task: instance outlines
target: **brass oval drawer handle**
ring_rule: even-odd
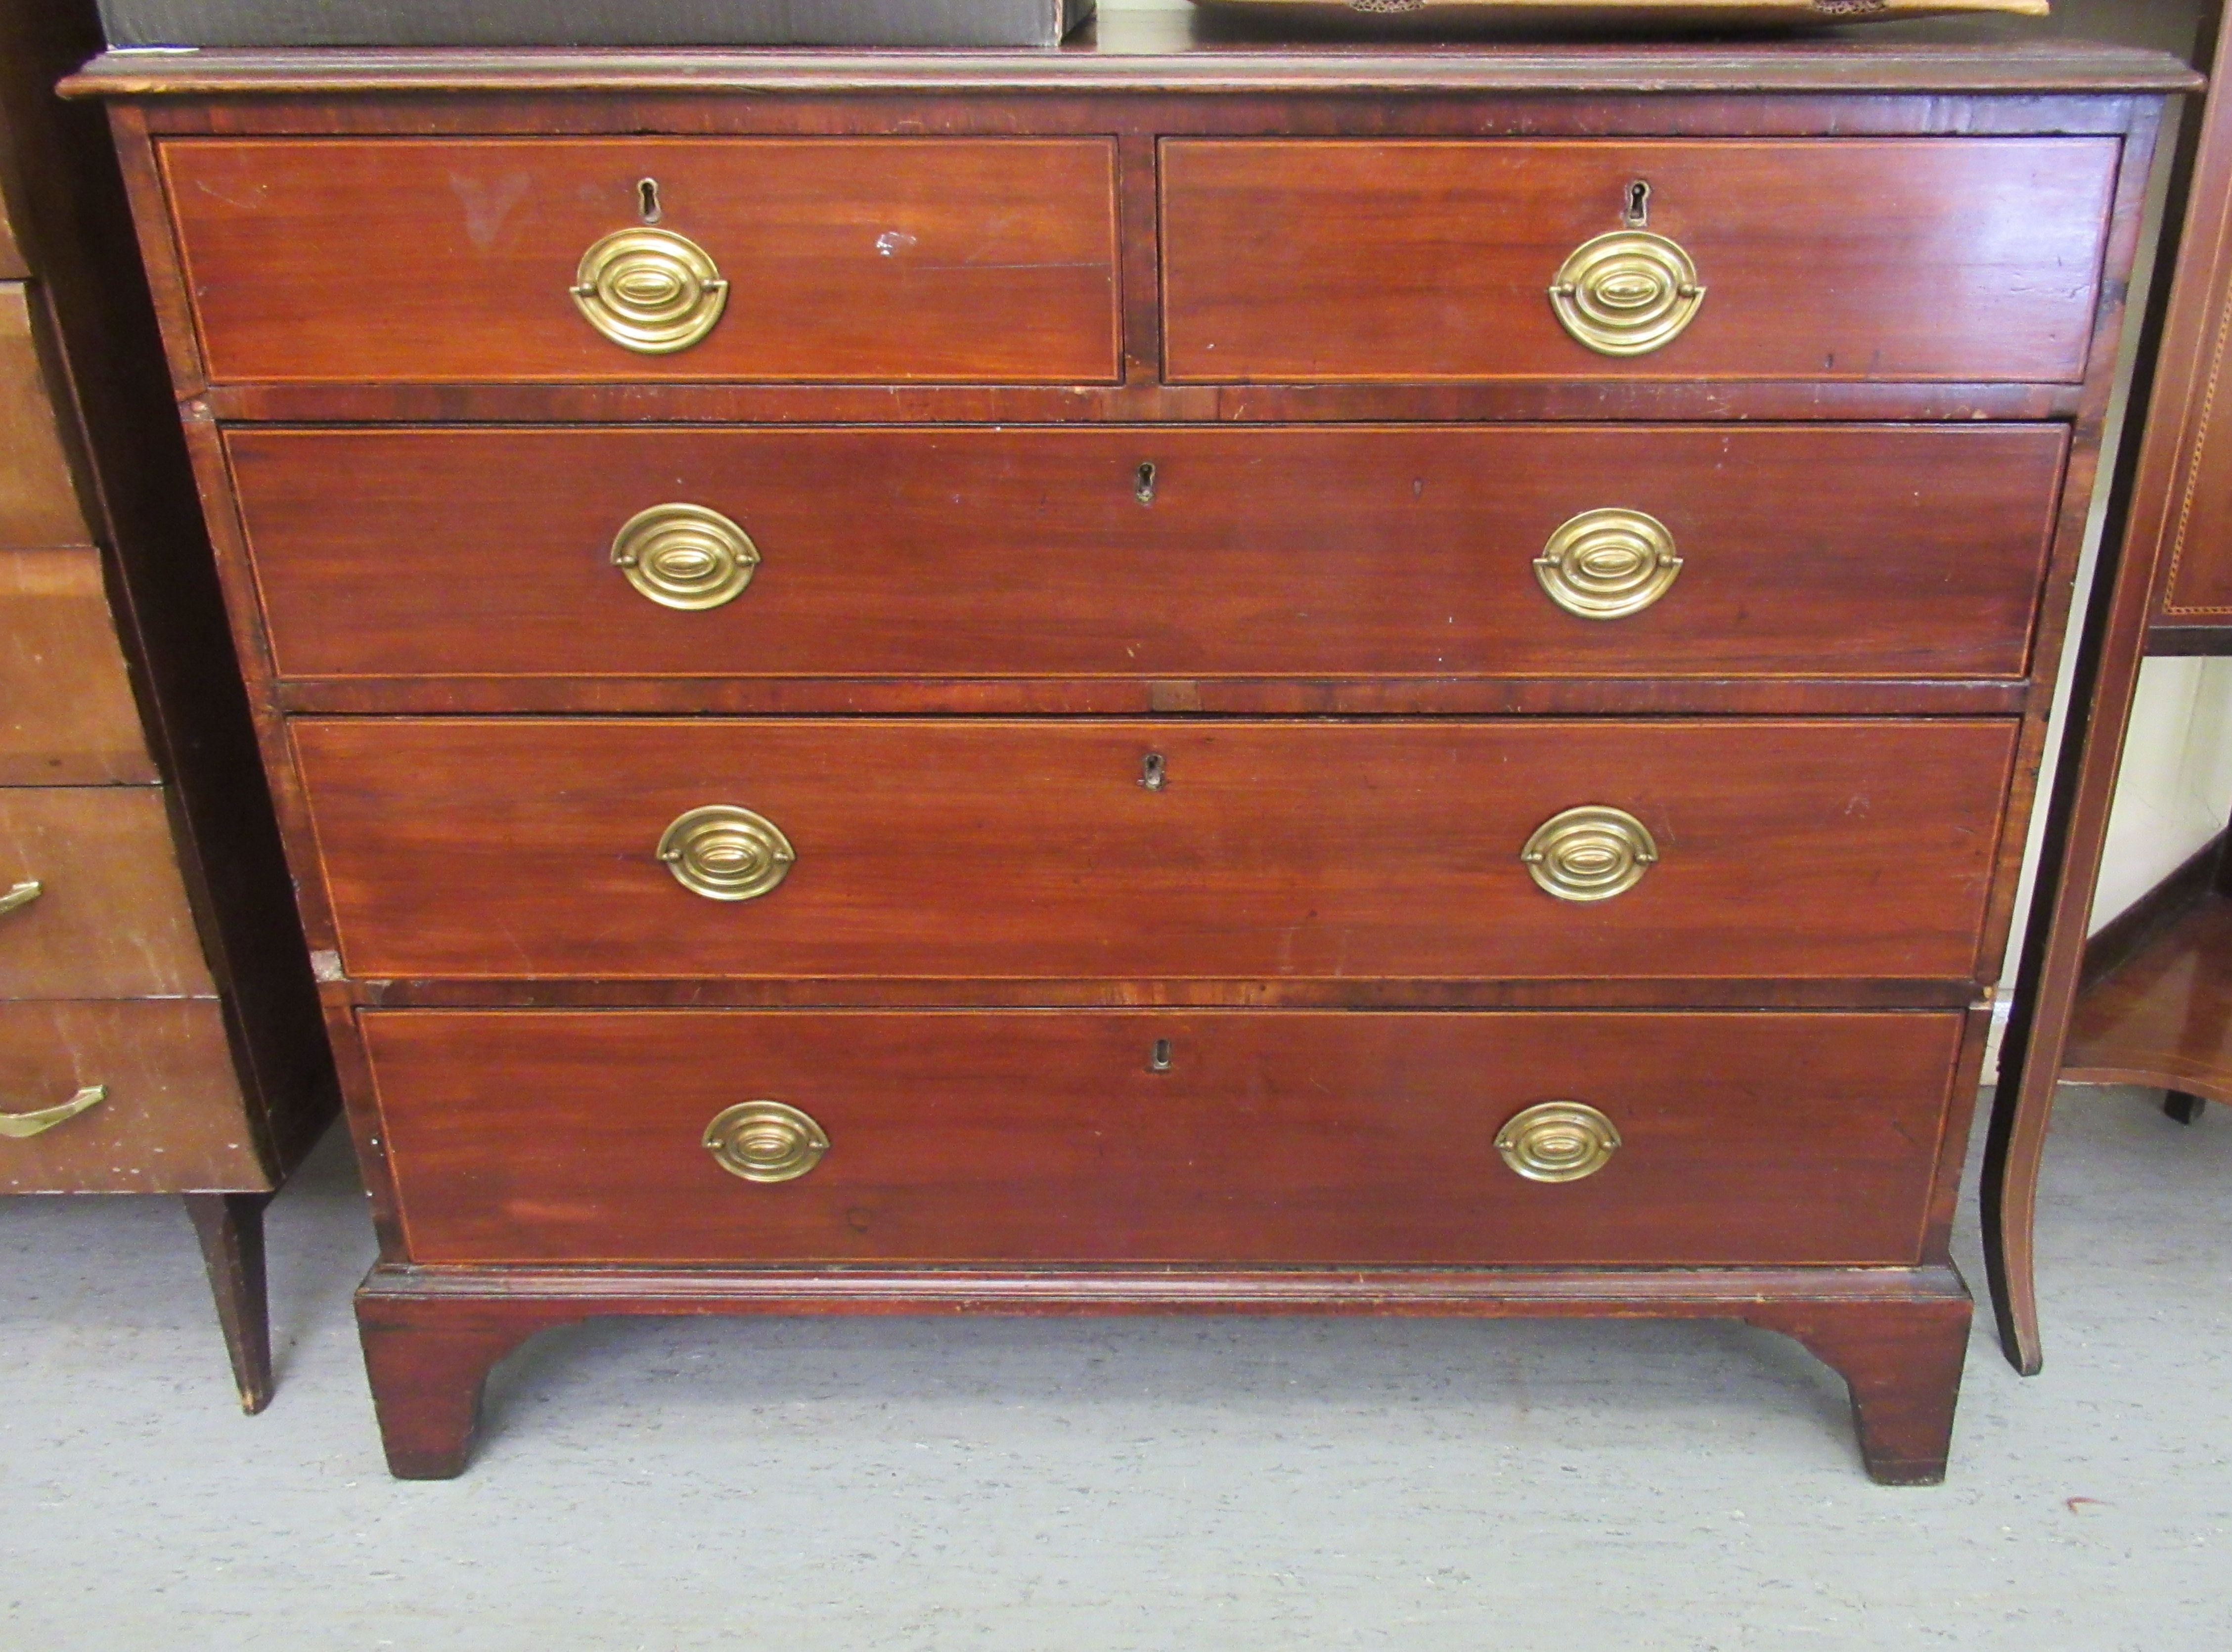
[[[1549,290],[1556,316],[1573,339],[1599,353],[1620,357],[1641,356],[1660,349],[1679,336],[1696,317],[1707,294],[1692,259],[1678,243],[1650,231],[1632,229],[1603,235],[1586,242],[1569,256]]]
[[[1585,512],[1565,523],[1551,537],[1534,565],[1539,581],[1554,603],[1567,612],[1584,619],[1606,620],[1629,617],[1651,607],[1671,588],[1684,565],[1671,531],[1659,521],[1638,510],[1605,509]]]
[[[672,353],[687,349],[704,338],[722,318],[730,288],[709,254],[685,236],[661,229],[636,227],[607,234],[592,245],[581,259],[572,295],[582,314],[603,337],[632,351],[649,354]]]
[[[656,853],[678,881],[694,893],[718,901],[748,901],[770,893],[783,882],[797,857],[790,843],[774,823],[752,810],[736,806],[717,805],[691,809],[676,819],[663,833]]]
[[[19,881],[0,896],[0,916],[5,916],[29,904],[43,893],[43,885],[36,879]]]
[[[1556,897],[1578,904],[1611,899],[1634,887],[1659,858],[1658,847],[1649,830],[1633,816],[1612,806],[1589,805],[1566,810],[1541,825],[1529,839],[1521,856],[1538,885]]]
[[[51,1107],[19,1114],[0,1113],[0,1137],[22,1140],[35,1137],[76,1117],[107,1099],[105,1085],[89,1085],[80,1089],[70,1099]]]
[[[730,1106],[715,1116],[704,1132],[703,1144],[722,1169],[744,1180],[764,1183],[783,1182],[802,1177],[814,1169],[831,1146],[828,1137],[814,1119],[800,1109],[771,1100],[756,1100]]]
[[[717,511],[689,503],[669,503],[643,510],[623,525],[612,544],[611,559],[637,591],[657,604],[684,611],[710,610],[731,601],[751,583],[762,554],[741,527]]]
[[[1552,1101],[1528,1107],[1507,1122],[1496,1138],[1496,1147],[1509,1169],[1522,1178],[1547,1184],[1582,1180],[1602,1169],[1623,1142],[1618,1129],[1603,1111],[1580,1102]]]

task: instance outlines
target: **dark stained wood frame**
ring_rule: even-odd
[[[1969,1308],[1946,1251],[1968,1118],[2005,938],[2097,462],[2163,99],[2197,82],[2171,59],[2105,49],[1776,47],[1758,49],[1084,52],[1045,55],[217,53],[99,62],[68,89],[107,98],[160,302],[172,365],[293,864],[383,1250],[358,1302],[393,1468],[406,1477],[455,1474],[464,1462],[482,1381],[492,1363],[535,1331],[598,1313],[746,1312],[1315,1312],[1645,1314],[1741,1318],[1795,1335],[1848,1378],[1871,1472],[1892,1483],[1942,1478]],[[381,710],[381,686],[278,683],[230,496],[218,421],[597,420],[961,422],[1546,419],[2054,419],[2073,427],[2047,589],[2028,677],[1969,699],[1945,683],[1909,683],[1872,701],[1845,683],[1541,683],[1459,695],[1431,683],[1295,683],[1249,694],[1218,681],[1009,686],[806,683],[750,703],[759,712],[1317,713],[1995,712],[2021,718],[2016,781],[1997,852],[1994,895],[1974,979],[1834,983],[1839,1005],[1969,1009],[1923,1264],[1916,1268],[1311,1273],[1267,1269],[1060,1272],[430,1268],[413,1264],[402,1233],[356,1013],[371,1006],[844,1002],[1188,1003],[1470,1006],[1629,1003],[1595,981],[1353,983],[1087,981],[780,983],[706,995],[703,982],[351,981],[342,976],[309,822],[284,739],[289,713]],[[838,388],[688,384],[636,387],[214,385],[204,379],[154,159],[159,143],[198,133],[1115,133],[1123,247],[1124,383],[1116,386]],[[2086,133],[2124,140],[2088,374],[2083,385],[1678,384],[1171,387],[1162,383],[1154,156],[1161,133],[1768,135]],[[1652,992],[1651,1004],[1780,1006],[1809,1000],[1784,983],[1697,981]],[[594,711],[601,689],[519,700],[494,686],[460,690],[453,709]],[[692,683],[655,709],[717,713],[742,703]]]
[[[2064,1077],[2072,1023],[2086,984],[2088,930],[2140,668],[2147,655],[2215,653],[2214,627],[2166,624],[2162,611],[2188,498],[2215,479],[2204,472],[2206,414],[2232,354],[2232,97],[2218,93],[2188,127],[2171,193],[2173,223],[2183,201],[2183,227],[2162,250],[2169,277],[2157,281],[2131,397],[2134,411],[2112,485],[2099,570],[2076,665],[2049,810],[2049,824],[2005,1043],[1983,1166],[1982,1196],[1986,1259],[2002,1350],[2019,1371],[2034,1376],[2043,1367],[2034,1254],[2037,1185],[2057,1086]],[[2160,1069],[2128,1059],[2115,1069],[2120,1079],[2145,1077],[2182,1093],[2190,1077],[2168,1049]],[[2218,23],[2215,42],[2203,44],[2217,83],[2232,72],[2232,31]]]

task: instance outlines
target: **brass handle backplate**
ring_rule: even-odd
[[[731,1105],[716,1115],[704,1131],[702,1143],[723,1169],[752,1182],[774,1183],[798,1179],[814,1169],[831,1146],[827,1134],[811,1116],[795,1107],[771,1100],[757,1100]]]
[[[1610,806],[1589,805],[1567,810],[1543,823],[1529,839],[1521,856],[1538,885],[1560,899],[1579,903],[1606,901],[1634,887],[1659,858],[1657,845],[1648,829],[1632,815]]]
[[[1583,619],[1606,620],[1632,616],[1651,607],[1672,586],[1684,567],[1671,531],[1655,518],[1638,511],[1606,508],[1586,512],[1564,523],[1552,536],[1534,566],[1543,589],[1560,608]]]
[[[1583,244],[1569,256],[1549,290],[1557,318],[1573,338],[1591,349],[1610,356],[1630,357],[1650,353],[1671,343],[1690,326],[1707,295],[1692,259],[1677,243],[1647,230],[1631,229],[1600,236]]]
[[[586,318],[607,339],[633,351],[651,355],[685,350],[704,338],[722,318],[730,288],[710,255],[686,236],[660,228],[636,227],[613,232],[594,243],[581,257],[571,295]]]
[[[1550,1101],[1528,1107],[1507,1122],[1496,1137],[1496,1148],[1511,1170],[1527,1180],[1553,1183],[1579,1181],[1600,1171],[1623,1143],[1619,1130],[1606,1114],[1593,1106],[1573,1101]]]
[[[28,905],[38,898],[43,891],[42,883],[37,880],[23,880],[17,883],[0,895],[0,917]]]
[[[104,1085],[89,1085],[81,1089],[68,1100],[48,1108],[19,1114],[0,1113],[0,1137],[20,1140],[35,1137],[76,1117],[105,1100],[107,1093]]]
[[[691,809],[675,820],[665,830],[658,846],[658,857],[683,886],[711,900],[748,901],[770,893],[783,882],[797,857],[790,843],[774,823],[752,810],[736,806],[717,805]]]
[[[610,558],[637,591],[652,601],[674,609],[693,611],[713,609],[730,602],[749,586],[762,557],[750,539],[737,524],[715,510],[691,504],[670,502],[639,512],[622,527],[613,543]]]

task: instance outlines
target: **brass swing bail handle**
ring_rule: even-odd
[[[68,1100],[44,1109],[22,1113],[0,1113],[0,1137],[20,1140],[33,1138],[87,1111],[107,1098],[104,1085],[83,1086]]]
[[[0,896],[0,916],[4,916],[28,905],[37,899],[43,892],[42,883],[35,879],[27,879],[16,883]]]

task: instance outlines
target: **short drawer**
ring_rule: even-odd
[[[372,1012],[362,1018],[412,1259],[424,1263],[979,1260],[1346,1263],[1913,1263],[1919,1252],[1963,1021],[1956,1014],[1708,1014],[488,1012]]]
[[[0,551],[0,785],[70,786],[152,781],[156,779],[106,593],[99,554],[89,547]]]
[[[2067,441],[2060,426],[1560,427],[1030,430],[234,430],[228,444],[280,670],[289,676],[1228,676],[1764,675],[2014,677],[2024,672]]]
[[[215,988],[191,919],[162,791],[149,787],[0,788],[0,995],[15,999],[213,995]]]
[[[173,140],[160,153],[209,375],[220,381],[704,379],[1108,381],[1118,374],[1113,143],[1106,139]]]
[[[1973,978],[2016,727],[2003,722],[1046,722],[765,720],[299,720],[292,729],[347,969],[356,977],[1537,978]]]
[[[232,1060],[221,1006],[212,999],[109,1002],[0,1002],[0,1193],[72,1192],[166,1193],[267,1189],[272,1182],[260,1158]]]
[[[2112,139],[1707,140],[1702,141],[1168,140],[1161,147],[1167,373],[1177,381],[1435,380],[1509,377],[2076,381],[2084,376],[2096,314],[2119,144]]]

